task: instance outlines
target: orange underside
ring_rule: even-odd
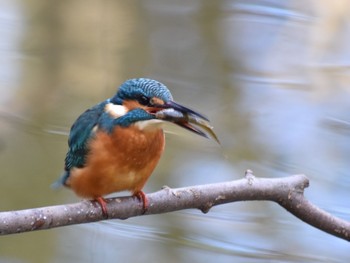
[[[164,149],[165,144],[163,131],[160,129],[148,131],[142,131],[134,127],[122,128],[117,126],[111,135],[105,133],[100,131],[97,132],[94,139],[89,143],[90,151],[84,168],[75,168],[71,170],[71,174],[66,184],[78,195],[85,198],[97,198],[112,193],[127,190],[136,195],[143,187],[156,166]]]

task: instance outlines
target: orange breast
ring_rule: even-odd
[[[156,166],[164,149],[165,140],[162,129],[142,131],[133,126],[126,128],[117,127],[111,135],[101,131],[97,131],[95,137],[91,142],[89,146],[90,150],[86,162],[85,168],[76,168],[72,169],[71,174],[67,183],[77,195],[87,198],[97,198],[115,192],[127,190],[136,193],[141,190]]]

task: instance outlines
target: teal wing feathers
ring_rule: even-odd
[[[86,156],[89,150],[88,147],[89,140],[93,137],[93,131],[94,127],[98,124],[101,116],[104,112],[104,107],[107,102],[105,101],[87,110],[81,115],[79,117],[73,125],[71,129],[68,141],[69,149],[66,156],[65,161],[65,170],[68,171],[73,167],[77,167],[79,168],[84,167],[85,163]]]
[[[69,149],[66,156],[65,161],[65,167],[64,171],[59,179],[54,182],[51,186],[52,188],[56,189],[66,184],[66,182],[70,175],[70,170],[75,167],[79,168],[84,167],[89,148],[88,144],[94,133],[93,130],[95,126],[99,124],[100,119],[104,112],[104,108],[107,102],[107,100],[87,110],[82,114],[78,118],[72,126],[70,132],[68,143]]]

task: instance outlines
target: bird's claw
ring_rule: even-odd
[[[143,211],[142,214],[144,214],[147,210],[149,206],[149,202],[147,197],[146,195],[143,191],[139,191],[135,193],[134,192],[134,196],[136,196],[138,200],[142,202],[142,207]]]
[[[94,200],[100,205],[102,212],[102,214],[104,218],[108,218],[107,204],[106,200],[102,197],[98,197]]]

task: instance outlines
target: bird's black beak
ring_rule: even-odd
[[[209,119],[202,115],[192,110],[173,101],[169,101],[162,105],[159,105],[161,109],[156,112],[155,115],[156,118],[162,120],[172,122],[199,135],[210,139],[210,136],[214,139],[219,143],[220,143],[209,122]]]

